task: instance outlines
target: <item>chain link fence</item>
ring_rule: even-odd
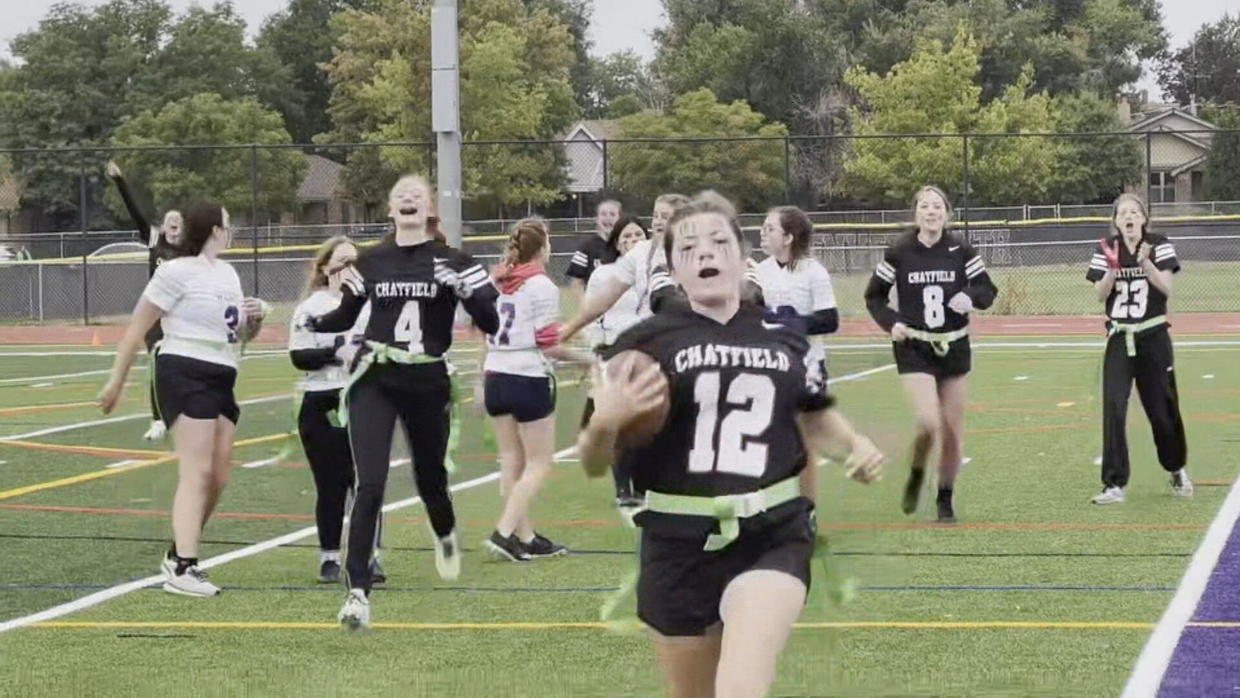
[[[1240,203],[1217,193],[1240,190],[1240,168],[1224,168],[1221,154],[1240,145],[1240,130],[1148,131],[1097,134],[1021,134],[578,140],[559,142],[467,142],[462,146],[465,250],[485,261],[495,260],[510,223],[529,214],[546,217],[553,231],[553,274],[560,282],[569,257],[583,236],[594,234],[593,208],[602,199],[615,198],[644,218],[660,193],[715,188],[736,202],[753,243],[767,208],[788,202],[803,207],[818,226],[814,250],[832,271],[844,314],[864,313],[860,294],[883,246],[909,225],[908,199],[921,184],[933,183],[948,191],[958,228],[982,251],[1003,291],[996,312],[1017,314],[1090,313],[1099,309],[1082,280],[1093,243],[1107,233],[1111,199],[1123,191],[1135,191],[1150,199],[1156,229],[1174,239],[1187,272],[1177,282],[1175,311],[1233,310],[1228,291],[1240,278]],[[0,152],[0,322],[104,322],[128,315],[146,280],[146,253],[115,187],[105,174],[106,162],[117,161],[149,223],[157,227],[166,211],[208,198],[228,207],[236,235],[230,256],[248,292],[283,305],[299,298],[313,246],[336,233],[371,241],[388,231],[386,192],[402,172],[436,173],[433,142],[349,145],[279,146],[253,145],[19,150]]]

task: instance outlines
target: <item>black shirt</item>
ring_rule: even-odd
[[[497,333],[499,324],[495,303],[498,293],[485,270],[467,254],[434,240],[410,246],[398,246],[391,235],[378,244],[362,251],[354,265],[364,280],[360,288],[347,282],[342,289],[343,297],[337,309],[325,315],[310,320],[313,330],[323,332],[342,332],[351,329],[367,300],[372,303],[365,339],[432,356],[441,356],[451,347],[453,325],[458,299],[455,290],[436,281],[436,267],[442,265],[456,273],[472,292],[462,303],[479,328],[488,334]]]
[[[577,278],[588,284],[590,276],[599,266],[615,262],[618,258],[618,252],[608,244],[606,240],[593,233],[589,238],[580,244],[572,257],[566,273],[570,278]]]
[[[966,327],[969,321],[968,314],[958,314],[947,305],[957,293],[963,292],[971,298],[976,309],[985,310],[993,304],[998,292],[987,272],[984,262],[972,246],[955,234],[946,231],[935,245],[928,247],[918,240],[917,233],[913,232],[903,236],[887,248],[865,291],[867,307],[874,320],[888,333],[896,322],[901,322],[913,329],[935,332],[950,332]],[[898,310],[890,308],[888,301],[893,284],[897,289]]]
[[[165,261],[176,258],[181,254],[179,249],[167,241],[160,231],[153,227],[148,218],[141,210],[137,204],[127,183],[123,177],[117,177],[112,179],[116,185],[131,218],[137,229],[140,241],[148,246],[149,250],[148,259],[148,276],[153,276],[157,267]],[[156,242],[151,244],[152,236]]]
[[[642,351],[658,361],[670,384],[670,408],[665,426],[648,445],[632,452],[633,480],[636,490],[699,496],[712,496],[752,492],[797,475],[806,465],[806,452],[795,420],[799,413],[824,409],[833,404],[817,363],[807,363],[809,344],[805,336],[777,323],[764,323],[762,310],[746,302],[727,324],[720,324],[679,303],[627,330],[603,355],[606,359],[628,350]],[[676,527],[685,522],[646,512],[642,526],[661,521]]]
[[[1109,319],[1120,322],[1135,323],[1167,314],[1167,296],[1147,280],[1148,276],[1137,261],[1136,255],[1130,252],[1119,235],[1114,235],[1106,241],[1113,250],[1118,244],[1120,268],[1116,273],[1116,281],[1106,302],[1106,311]],[[1146,232],[1142,238],[1142,244],[1151,247],[1149,256],[1158,270],[1177,273],[1181,268],[1173,245],[1165,236]],[[1107,263],[1100,243],[1095,248],[1086,279],[1092,283],[1102,279],[1107,269]]]

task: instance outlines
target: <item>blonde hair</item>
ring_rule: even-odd
[[[1110,220],[1110,226],[1114,234],[1118,235],[1122,235],[1115,222],[1118,212],[1119,206],[1125,201],[1131,201],[1137,204],[1145,220],[1144,221],[1141,232],[1144,235],[1149,232],[1150,219],[1148,207],[1144,199],[1137,194],[1129,192],[1126,192],[1119,195],[1113,203],[1112,214]]]
[[[912,210],[915,214],[917,206],[924,195],[928,193],[933,193],[939,196],[943,202],[947,213],[947,218],[944,225],[945,231],[950,229],[954,213],[952,205],[946,193],[940,187],[933,185],[924,185],[917,190],[912,200]]]
[[[324,272],[324,268],[337,248],[344,244],[356,245],[347,235],[336,235],[324,241],[316,250],[312,262],[309,276],[305,290],[303,294],[303,298],[307,297],[317,290],[328,286],[328,276]]]
[[[503,263],[511,267],[531,261],[545,248],[549,246],[549,231],[547,223],[544,219],[535,217],[521,219],[513,225],[504,249]]]
[[[685,195],[674,193],[666,193],[658,196],[655,200],[655,205],[664,204],[670,205],[673,209],[677,209],[689,203],[690,199]]]
[[[435,209],[435,192],[427,178],[421,175],[409,173],[400,177],[389,191],[389,204],[397,190],[404,185],[413,183],[421,185],[427,191],[432,213],[428,216],[426,225],[428,234],[437,241],[446,244],[447,240],[440,226],[440,220]]]

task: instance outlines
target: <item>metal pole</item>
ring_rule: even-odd
[[[87,181],[86,176],[86,154],[84,150],[81,154],[80,166],[79,207],[80,226],[82,245],[82,282],[83,304],[83,325],[89,325],[89,298],[88,257],[89,250],[88,239]]]
[[[438,170],[438,214],[441,226],[450,246],[459,247],[462,242],[462,185],[461,140],[459,114],[459,61],[458,0],[435,0],[431,12],[432,42],[432,127],[436,134]],[[410,0],[416,9],[420,3]]]
[[[607,196],[609,192],[609,151],[608,142],[605,138],[602,142],[602,191],[604,196]]]
[[[784,201],[785,205],[791,205],[791,187],[790,183],[791,177],[790,148],[790,138],[786,135],[783,140],[784,148]]]
[[[962,211],[961,218],[964,226],[966,241],[969,228],[969,191],[970,187],[969,164],[969,138],[967,134],[962,135],[963,153],[963,176],[962,199]]]
[[[259,297],[259,263],[258,240],[258,192],[259,182],[257,145],[251,145],[251,224],[253,277],[252,292],[254,297]]]

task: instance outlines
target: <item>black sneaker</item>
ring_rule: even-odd
[[[514,534],[504,537],[495,530],[484,544],[488,551],[496,558],[515,562],[520,561],[528,561],[530,557],[525,548]]]
[[[949,489],[939,489],[937,497],[937,509],[938,515],[937,522],[944,524],[952,524],[956,523],[956,519],[953,506],[953,491]]]
[[[341,568],[340,561],[329,559],[321,562],[318,582],[324,584],[332,584],[340,582]]]
[[[372,584],[384,584],[387,580],[386,574],[377,557],[371,560],[370,569]]]
[[[553,542],[544,536],[535,532],[534,537],[529,543],[521,543],[524,550],[530,558],[542,558],[566,555],[568,551],[567,547]]]
[[[902,504],[902,509],[905,514],[913,514],[917,509],[920,495],[925,475],[925,469],[917,469],[915,468],[910,470],[909,477],[906,484]]]

